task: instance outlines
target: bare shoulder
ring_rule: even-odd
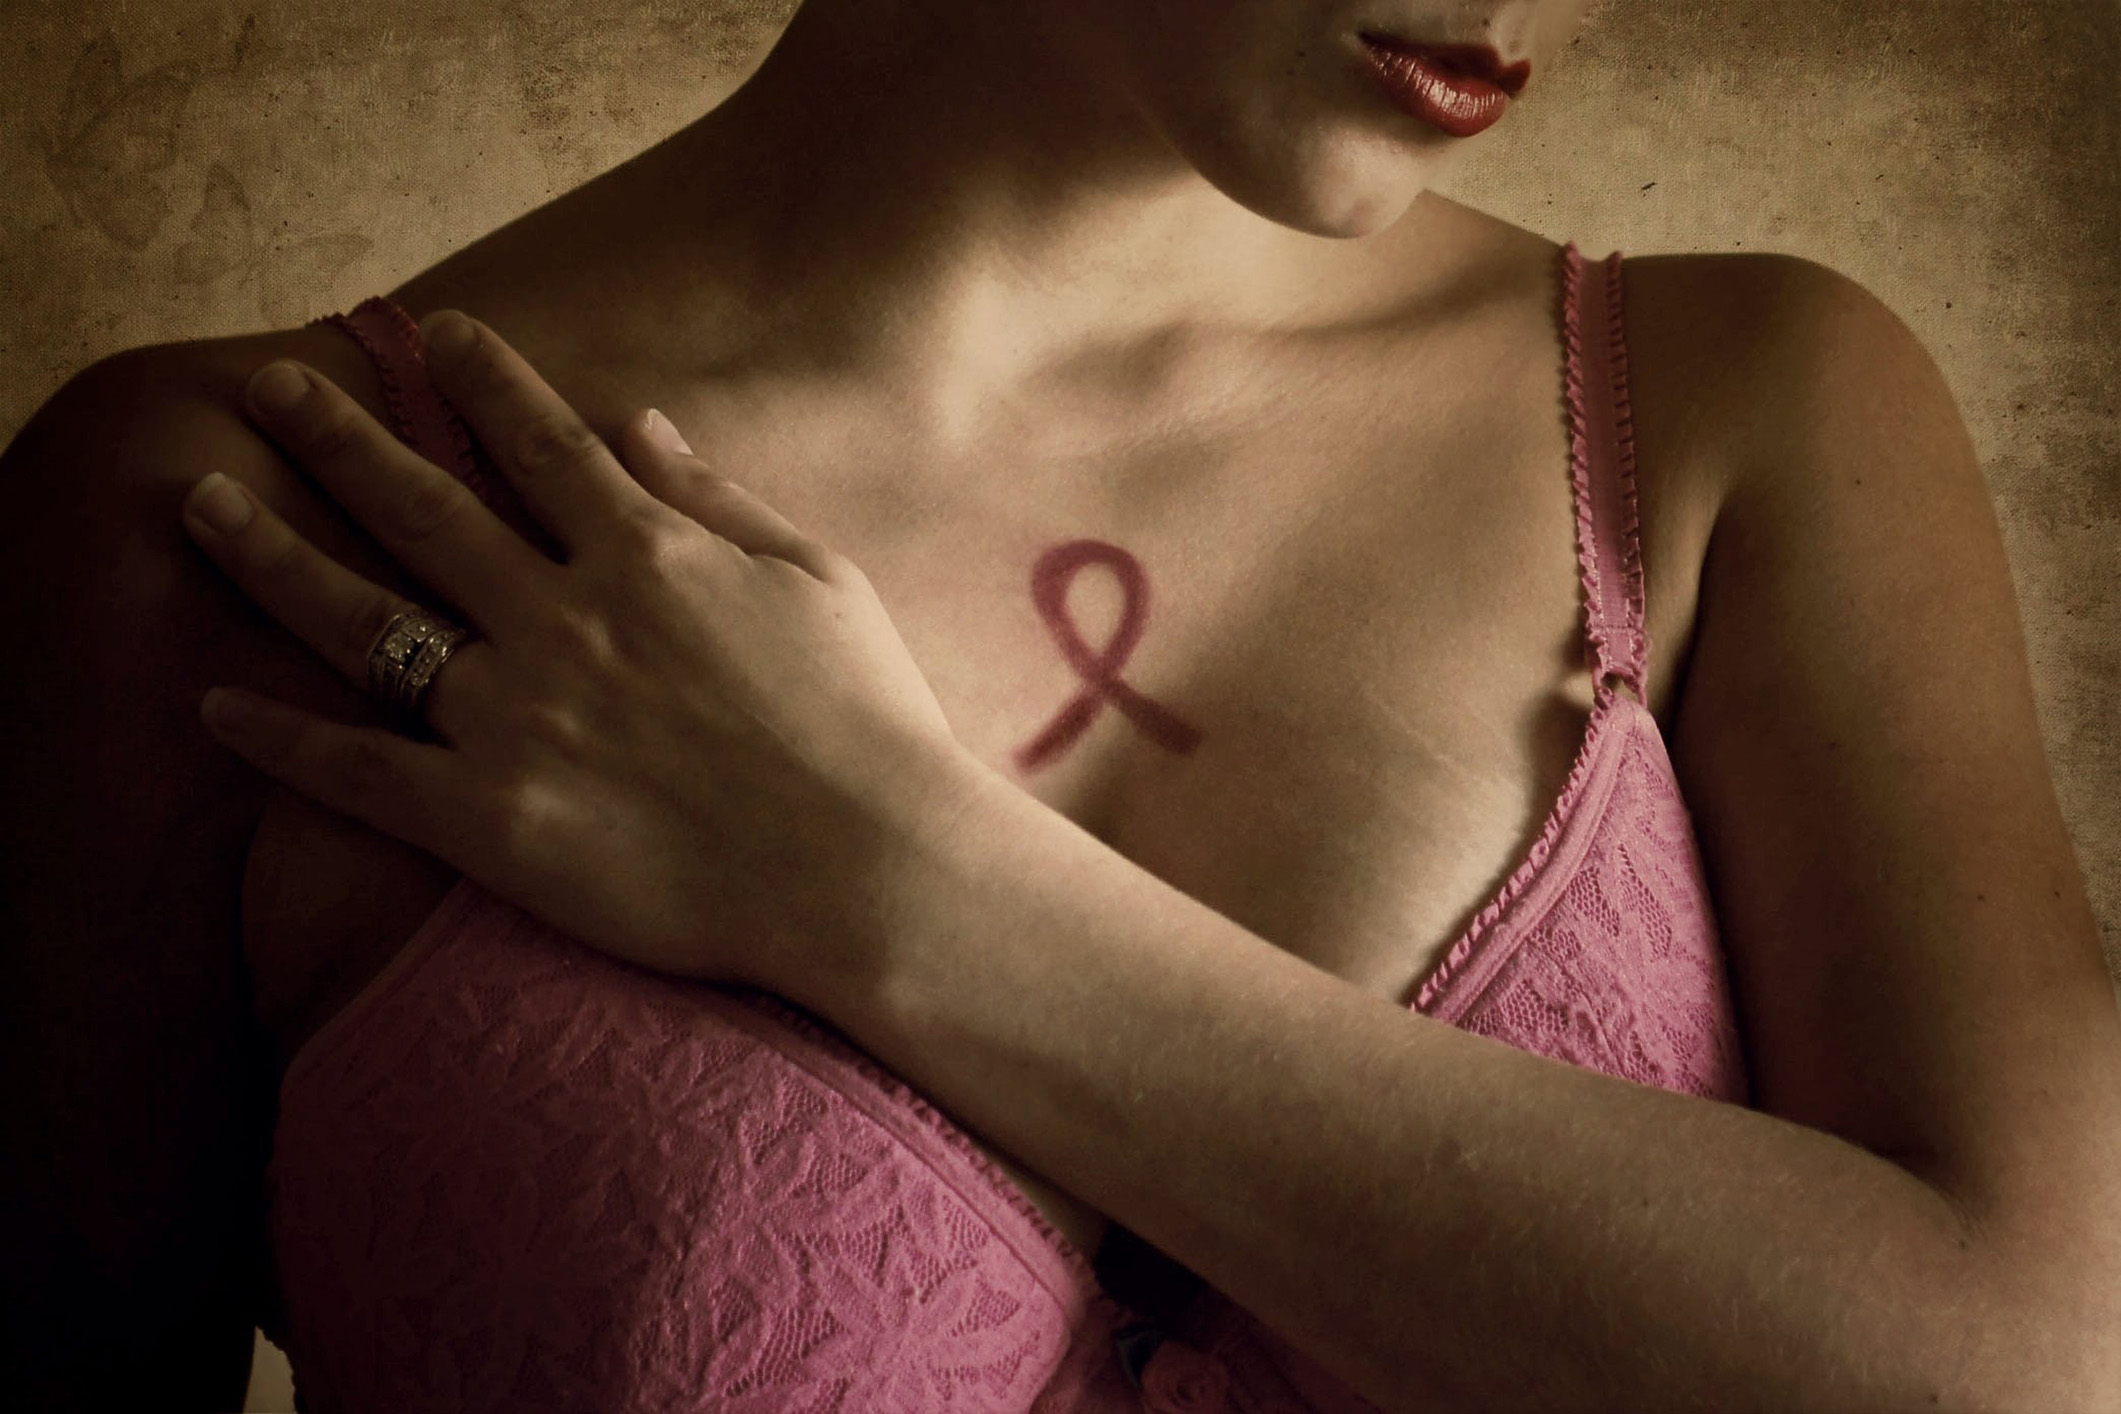
[[[182,531],[178,507],[196,481],[215,470],[239,480],[313,545],[356,574],[412,598],[427,594],[348,513],[278,450],[243,411],[244,388],[254,371],[277,357],[294,357],[329,377],[387,427],[391,416],[381,381],[366,353],[338,328],[309,326],[248,335],[142,346],[105,357],[79,372],[48,399],[0,456],[0,478],[17,497],[19,527],[36,518],[61,528],[21,552],[34,560],[61,542],[72,547],[49,567],[49,582],[68,586],[66,600],[52,612],[97,623],[130,624],[135,631],[110,639],[107,671],[138,682],[142,690],[201,693],[214,682],[238,682],[335,721],[380,723],[370,699],[237,590]],[[163,652],[140,654],[141,634],[150,634]],[[189,722],[176,728],[194,750]]]
[[[322,325],[244,335],[147,345],[108,355],[76,373],[42,405],[5,450],[5,480],[53,509],[64,506],[81,527],[160,554],[164,560],[203,560],[182,533],[177,507],[196,480],[217,469],[242,481],[313,543],[369,577],[403,590],[414,586],[359,526],[315,486],[258,431],[243,410],[243,390],[254,371],[275,358],[294,357],[331,379],[387,426],[390,408],[379,378],[366,353],[342,332]],[[319,685],[337,681],[317,673]],[[324,706],[312,696],[305,706]]]
[[[41,406],[10,447],[10,461],[22,462],[21,447],[63,437],[77,455],[51,459],[50,471],[64,475],[130,470],[154,476],[158,469],[205,457],[186,455],[183,434],[258,439],[242,410],[243,389],[253,371],[275,358],[292,357],[322,371],[380,416],[386,409],[381,385],[364,353],[342,333],[326,327],[310,326],[242,335],[144,345],[107,355],[77,372]]]
[[[1714,445],[1725,480],[1717,489],[1719,501],[1739,477],[1785,462],[1788,436],[1803,431],[1790,414],[1836,389],[1855,390],[1935,370],[1919,340],[1889,306],[1858,281],[1825,264],[1786,252],[1657,254],[1626,260],[1624,285],[1632,364],[1643,362],[1637,344],[1657,355],[1643,381],[1672,404],[1666,423],[1699,431],[1702,442]]]
[[[1944,372],[1914,330],[1862,283],[1810,260],[1769,255],[1735,263],[1703,293],[1734,331],[1711,383],[1725,385],[1732,468],[1702,571],[1700,629],[1671,750],[1714,892],[1759,1109],[1849,1140],[1925,1180],[1978,1245],[1974,1275],[1997,1312],[1994,1349],[2024,1352],[2018,1388],[2054,1390],[2058,1371],[2097,1397],[2044,1399],[2054,1407],[2111,1407],[2118,1370],[2111,1335],[2121,1317],[2121,1113],[2110,1092],[2121,1039],[2092,909],[2045,757],[2011,571],[1979,456]]]
[[[10,514],[0,518],[0,600],[13,606],[11,653],[29,670],[0,676],[0,778],[8,782],[0,824],[0,961],[15,1019],[0,1040],[8,1074],[27,1078],[0,1102],[0,1148],[21,1157],[0,1210],[0,1303],[38,1319],[0,1335],[0,1358],[29,1407],[166,1403],[230,1408],[241,1400],[260,1297],[262,1184],[272,1125],[273,1068],[255,1044],[235,901],[268,784],[198,726],[197,699],[210,684],[240,680],[324,713],[354,694],[235,591],[180,530],[176,507],[189,486],[211,469],[240,477],[291,518],[321,524],[333,516],[240,413],[241,388],[256,365],[285,352],[354,378],[318,332],[124,350],[84,368],[46,399],[0,455]]]
[[[1622,266],[1621,297],[1651,622],[1653,711],[1668,737],[1675,731],[1702,624],[1702,593],[1719,534],[1727,539],[1733,497],[1766,476],[1798,476],[1806,437],[1834,418],[1833,407],[1882,379],[1932,366],[1911,333],[1859,283],[1820,263],[1784,253],[1680,253],[1627,257]],[[1934,405],[1939,388],[1923,394]]]

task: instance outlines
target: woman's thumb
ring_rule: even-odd
[[[836,557],[747,489],[700,464],[690,445],[659,410],[651,408],[639,423],[649,440],[667,453],[695,458],[691,466],[656,466],[646,461],[647,476],[636,470],[635,479],[660,500],[752,555],[769,555],[795,563],[819,579],[830,579]]]

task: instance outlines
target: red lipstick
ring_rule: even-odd
[[[1414,44],[1390,36],[1359,34],[1372,69],[1387,97],[1401,110],[1451,136],[1470,137],[1486,130],[1502,117],[1510,98],[1522,91],[1530,76],[1530,64],[1523,61],[1505,68],[1492,47]]]

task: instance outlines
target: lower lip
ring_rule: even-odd
[[[1382,88],[1393,103],[1408,114],[1453,137],[1470,137],[1485,131],[1503,116],[1510,98],[1501,88],[1485,80],[1451,73],[1420,54],[1386,48],[1364,39],[1364,49]]]

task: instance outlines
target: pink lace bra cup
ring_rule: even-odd
[[[1160,1327],[1101,1288],[1096,1271],[949,1119],[819,1020],[765,993],[677,981],[606,957],[461,879],[391,962],[286,1068],[268,1177],[274,1294],[265,1332],[289,1353],[303,1414],[675,1410],[770,1414],[1211,1410],[1264,1414],[1355,1414],[1373,1407],[1209,1287]],[[1655,718],[1611,679],[1642,691],[1647,652],[1617,251],[1593,280],[1573,242],[1559,262],[1574,489],[1595,704],[1568,780],[1529,853],[1420,986],[1412,1010],[1537,1053],[1654,1086],[1745,1104],[1749,1091],[1701,856]],[[401,438],[462,477],[524,535],[551,546],[428,379],[416,324],[381,296],[330,318],[376,361]]]

